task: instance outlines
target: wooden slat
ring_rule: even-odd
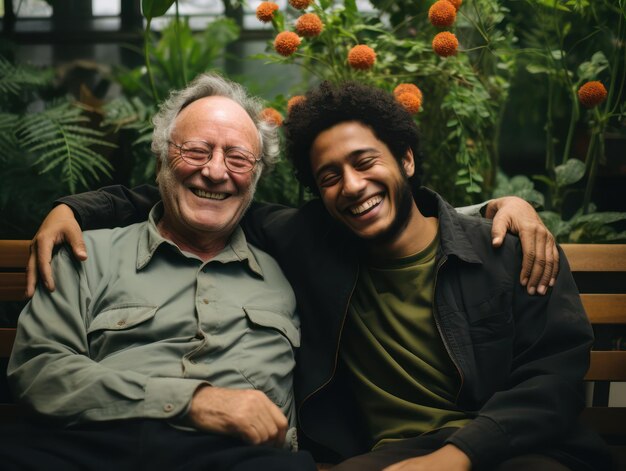
[[[29,253],[29,247],[30,241],[26,240],[0,240],[0,267],[5,268],[18,268],[25,269]]]
[[[563,244],[562,247],[567,257],[572,271],[579,272],[594,272],[598,271],[611,272],[626,272],[626,244]]]
[[[0,273],[0,301],[17,301],[25,299],[26,274],[22,272],[23,273]]]
[[[581,294],[581,299],[589,319],[592,324],[626,324],[626,294]]]
[[[15,339],[16,329],[14,328],[0,328],[0,358],[7,358],[10,356],[13,344]]]
[[[590,367],[585,377],[586,380],[595,381],[595,380],[618,381],[626,381],[626,351],[591,351],[591,358]]]

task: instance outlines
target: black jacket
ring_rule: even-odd
[[[474,419],[447,440],[467,453],[475,467],[483,467],[521,453],[540,452],[554,455],[581,469],[606,469],[604,451],[596,436],[577,427],[576,419],[584,404],[583,377],[587,369],[593,336],[565,257],[562,253],[560,271],[555,285],[546,296],[530,296],[517,280],[522,267],[519,239],[509,235],[501,248],[494,250],[491,245],[490,225],[484,220],[462,216],[432,191],[421,189],[416,200],[422,214],[438,217],[441,241],[437,255],[434,310],[435,320],[447,350],[461,378],[456,404]],[[272,205],[255,205],[247,214],[244,223],[248,240],[270,253],[277,259],[295,291],[302,325],[302,342],[298,353],[295,385],[299,423],[304,447],[312,449],[319,459],[340,459],[364,452],[372,445],[344,382],[338,351],[348,306],[358,277],[360,244],[347,230],[332,221],[319,200],[313,200],[298,210]],[[84,228],[132,222],[144,218],[156,195],[153,190],[131,193],[121,187],[111,187],[105,191],[61,200],[74,208]]]

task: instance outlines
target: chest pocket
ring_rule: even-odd
[[[279,406],[285,406],[292,398],[293,370],[295,366],[295,353],[294,349],[300,346],[300,338],[299,323],[297,317],[290,314],[276,312],[258,307],[247,306],[243,307],[248,323],[248,329],[244,337],[238,369],[253,387],[266,393],[269,398]]]
[[[123,304],[118,306],[114,306],[98,314],[87,328],[91,356],[94,360],[98,361],[114,353],[136,345],[141,345],[151,341],[150,330],[146,328],[157,312],[158,306],[148,305]]]

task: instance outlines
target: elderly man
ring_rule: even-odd
[[[296,445],[294,433],[295,417],[292,383],[294,352],[300,341],[294,294],[276,262],[267,254],[248,244],[239,223],[250,203],[263,168],[276,160],[278,148],[275,130],[261,119],[261,105],[239,86],[214,75],[202,75],[182,91],[172,93],[155,118],[152,148],[158,158],[157,180],[162,201],[153,208],[148,221],[121,229],[86,232],[85,241],[92,255],[87,263],[77,264],[66,249],[61,249],[51,261],[59,289],[52,293],[40,288],[19,318],[17,337],[7,372],[17,398],[40,415],[63,425],[41,425],[1,439],[0,457],[3,469],[110,469],[297,470],[316,469],[307,452],[294,452]]]

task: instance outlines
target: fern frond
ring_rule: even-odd
[[[38,69],[34,67],[20,64],[16,66],[4,58],[0,56],[0,94],[7,94],[18,95],[26,90],[37,89],[46,86],[52,82],[53,77],[53,73],[52,69]]]
[[[116,133],[122,128],[130,128],[137,129],[146,125],[150,125],[150,117],[154,111],[153,107],[146,106],[137,96],[130,99],[124,96],[113,100],[104,106],[105,117],[101,126],[113,126]]]
[[[67,185],[70,192],[75,192],[78,185],[88,186],[85,175],[90,173],[96,180],[103,174],[110,176],[111,165],[103,156],[93,150],[92,146],[116,147],[115,145],[103,139],[105,133],[88,127],[88,118],[83,115],[80,109],[68,103],[61,103],[47,109],[40,113],[28,115],[23,118],[17,127],[17,135],[23,146],[38,154],[35,165],[41,167],[40,173],[46,173],[60,166],[62,178]]]
[[[19,153],[19,145],[14,131],[19,119],[19,115],[8,113],[0,113],[0,162],[8,162],[11,156]]]

